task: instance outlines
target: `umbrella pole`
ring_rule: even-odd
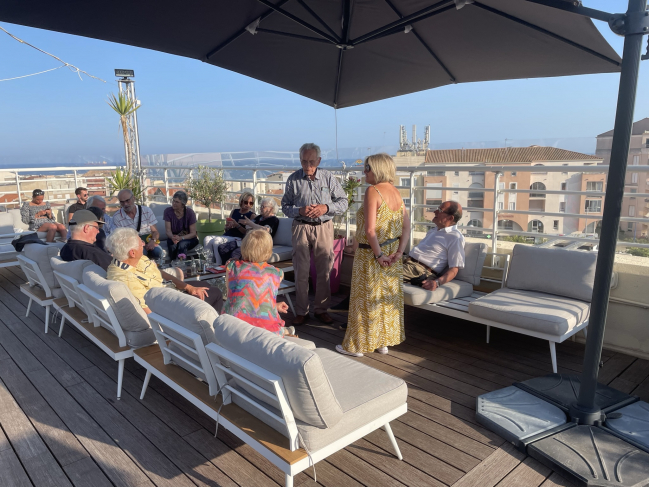
[[[592,425],[602,420],[602,413],[595,400],[598,373],[601,357],[610,290],[611,277],[613,269],[623,196],[638,80],[639,67],[643,37],[642,33],[625,34],[623,55],[615,123],[600,239],[600,245],[595,276],[584,362],[578,401],[571,406],[570,411],[571,418],[581,424]],[[627,16],[646,11],[647,0],[629,0]]]

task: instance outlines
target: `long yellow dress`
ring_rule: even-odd
[[[343,343],[343,348],[348,351],[358,353],[370,353],[381,347],[397,345],[405,340],[403,286],[403,268],[401,260],[388,267],[381,267],[377,262],[371,249],[357,248],[354,259],[348,322],[348,326]],[[403,205],[396,211],[392,211],[383,199],[377,213],[376,232],[379,243],[401,236],[403,225]],[[356,214],[358,242],[367,244],[368,240],[365,232],[364,209],[362,206]],[[399,241],[380,248],[385,255],[391,255],[398,249]]]

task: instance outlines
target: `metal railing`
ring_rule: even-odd
[[[411,242],[415,236],[416,226],[433,227],[432,222],[416,218],[429,210],[437,209],[437,205],[426,205],[426,192],[479,192],[490,196],[494,203],[488,207],[464,207],[464,214],[473,213],[491,214],[491,226],[475,226],[466,224],[461,221],[458,227],[473,236],[491,239],[492,251],[496,251],[499,236],[521,236],[533,239],[552,239],[597,244],[598,239],[588,235],[578,234],[567,235],[501,228],[497,225],[499,215],[529,215],[562,219],[571,218],[596,221],[601,219],[601,214],[571,212],[567,211],[551,212],[522,209],[511,210],[498,208],[498,198],[502,193],[519,194],[582,196],[604,199],[605,192],[550,189],[543,190],[498,188],[504,173],[538,173],[538,166],[504,165],[500,166],[468,165],[436,165],[434,167],[436,173],[451,175],[458,172],[484,175],[493,174],[493,186],[480,188],[473,187],[429,186],[416,184],[419,176],[426,177],[432,166],[401,166],[396,169],[402,179],[409,177],[409,186],[395,186],[401,190],[408,191],[409,196],[407,205],[411,226]],[[87,175],[88,171],[113,171],[116,166],[89,166],[85,167],[65,167],[6,169],[2,172],[15,174],[15,180],[0,182],[0,196],[18,192],[18,205],[31,196],[31,190],[21,189],[26,183],[42,182],[47,201],[66,201],[65,198],[49,198],[48,194],[71,191],[89,179],[104,180],[99,186],[96,180],[90,189],[92,193],[102,192],[107,195],[107,182],[104,176]],[[260,197],[270,196],[280,199],[282,194],[263,192],[270,186],[282,190],[287,181],[266,179],[271,174],[283,173],[282,180],[300,167],[296,165],[275,167],[263,166],[224,167],[228,182],[239,187],[230,189],[227,194],[234,196],[248,189],[255,197],[256,207]],[[156,166],[143,166],[147,187],[146,198],[149,202],[160,201],[150,194],[153,187],[164,190],[163,200],[169,204],[172,196],[170,189],[186,188],[196,166]],[[543,166],[543,173],[583,174],[606,173],[610,167],[602,165],[561,166]],[[349,167],[324,167],[342,177],[355,172],[358,178],[363,167],[353,166]],[[649,225],[649,218],[645,216],[622,216],[620,221]],[[347,238],[351,233],[353,208],[349,208],[344,221]],[[624,241],[618,241],[618,246],[649,248],[649,244]],[[354,200],[354,207],[362,202],[362,193],[367,185],[360,187]],[[649,166],[632,166],[633,173],[649,173]],[[625,193],[625,197],[640,198],[649,198],[649,193]],[[221,213],[239,204],[234,198],[224,204]],[[53,182],[70,184],[69,188],[48,188],[48,184]],[[34,179],[25,178],[56,172],[55,177]],[[644,214],[646,205],[639,203],[636,212]],[[233,177],[239,173],[249,173],[252,177]]]

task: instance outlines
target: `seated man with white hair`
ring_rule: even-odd
[[[89,210],[84,209],[75,211],[70,222],[70,228],[71,236],[61,250],[60,255],[61,259],[67,262],[78,260],[89,260],[106,270],[112,260],[111,256],[104,250],[95,245],[97,236],[101,230],[103,223],[97,215]]]
[[[177,278],[159,270],[155,264],[144,255],[144,243],[140,238],[137,231],[131,227],[115,228],[107,240],[107,246],[112,253],[113,259],[107,270],[107,279],[123,282],[139,302],[144,311],[148,314],[152,312],[145,303],[144,296],[149,289],[163,286],[163,279],[172,281],[176,288],[211,304],[220,314],[223,302],[221,290],[197,281],[193,286]]]

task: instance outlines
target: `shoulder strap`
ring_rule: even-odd
[[[383,201],[385,201],[384,197],[382,195],[376,186],[376,185],[371,186],[374,188],[379,195]]]
[[[138,218],[136,231],[139,233],[140,232],[142,216],[142,209],[141,205],[137,205],[138,211]]]

